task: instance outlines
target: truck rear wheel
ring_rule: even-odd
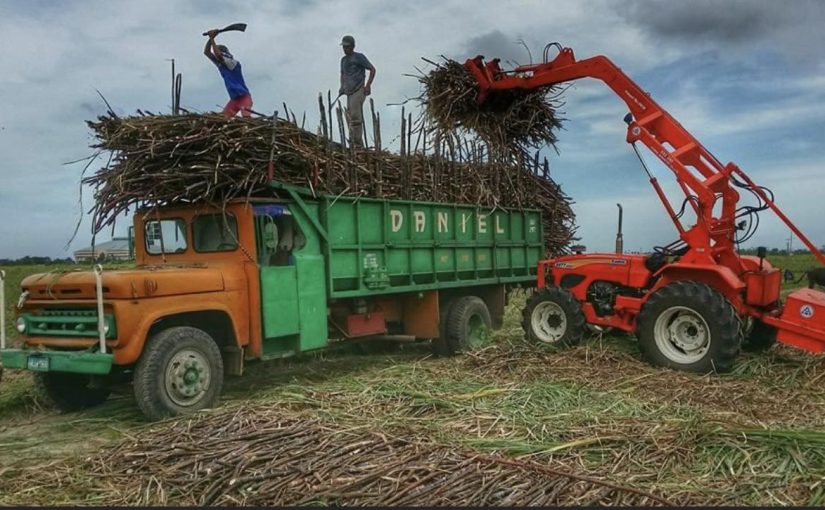
[[[447,337],[447,322],[451,308],[455,301],[448,301],[440,304],[439,328],[440,336],[431,340],[431,346],[434,353],[438,356],[446,357],[452,355]]]
[[[678,281],[667,285],[653,293],[643,306],[637,320],[637,334],[642,355],[652,364],[680,370],[704,373],[729,371],[739,350],[740,340],[739,322],[733,307],[723,296],[704,283],[689,281]]]
[[[475,296],[465,296],[452,301],[444,314],[442,336],[434,341],[433,347],[437,353],[444,356],[450,356],[482,347],[488,342],[492,326],[492,320],[488,309],[483,300]]]
[[[95,385],[90,375],[64,372],[45,372],[36,374],[37,385],[50,403],[59,410],[68,412],[81,410],[99,405],[106,401],[111,392],[110,387],[103,385]]]
[[[137,403],[143,413],[151,420],[192,413],[199,410],[212,407],[219,399],[223,382],[223,363],[220,351],[211,336],[198,328],[179,326],[161,331],[148,340],[135,371],[133,384]]]
[[[578,344],[583,336],[586,320],[579,303],[569,291],[556,287],[547,287],[533,294],[528,300],[522,312],[522,327],[528,340],[534,344],[544,346],[570,346]]]

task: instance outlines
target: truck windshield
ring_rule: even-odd
[[[186,224],[181,218],[148,221],[145,225],[145,237],[147,253],[154,255],[165,253],[169,254],[185,252],[188,246],[186,232]]]
[[[236,249],[238,245],[238,236],[237,221],[233,214],[209,214],[196,216],[193,222],[193,239],[195,251],[200,252],[232,251]]]

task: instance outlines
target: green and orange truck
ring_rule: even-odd
[[[272,197],[233,201],[222,207],[185,203],[135,213],[135,268],[115,270],[88,270],[30,275],[22,281],[15,323],[23,345],[0,345],[0,358],[6,369],[33,370],[49,398],[62,409],[75,410],[104,402],[115,382],[132,382],[138,406],[149,419],[184,414],[216,405],[226,375],[241,375],[246,361],[286,357],[327,347],[334,342],[381,338],[389,340],[430,340],[437,354],[452,355],[482,341],[488,329],[500,327],[510,286],[535,286],[537,263],[544,254],[541,211],[493,209],[469,205],[350,197],[312,196],[300,189],[281,185]]]

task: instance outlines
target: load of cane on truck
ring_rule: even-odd
[[[23,280],[17,327],[25,344],[0,351],[4,367],[34,370],[52,401],[64,409],[78,409],[103,402],[116,382],[131,381],[139,408],[151,419],[187,413],[216,405],[226,375],[242,375],[245,363],[255,360],[289,357],[338,342],[370,339],[431,342],[437,355],[452,355],[484,343],[491,329],[501,325],[510,288],[535,285],[538,261],[550,254],[563,253],[574,238],[574,219],[569,200],[547,174],[547,163],[537,156],[493,157],[484,142],[459,136],[440,136],[406,120],[401,155],[376,146],[356,149],[333,139],[331,125],[324,123],[318,136],[279,116],[228,119],[218,115],[137,115],[123,118],[111,113],[88,123],[97,138],[94,149],[113,154],[107,165],[83,179],[96,190],[92,213],[94,232],[114,227],[119,218],[133,216],[136,262],[135,268],[33,275]]]

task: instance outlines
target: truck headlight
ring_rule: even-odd
[[[25,333],[26,327],[26,321],[24,317],[18,317],[16,321],[16,328],[19,333]]]

